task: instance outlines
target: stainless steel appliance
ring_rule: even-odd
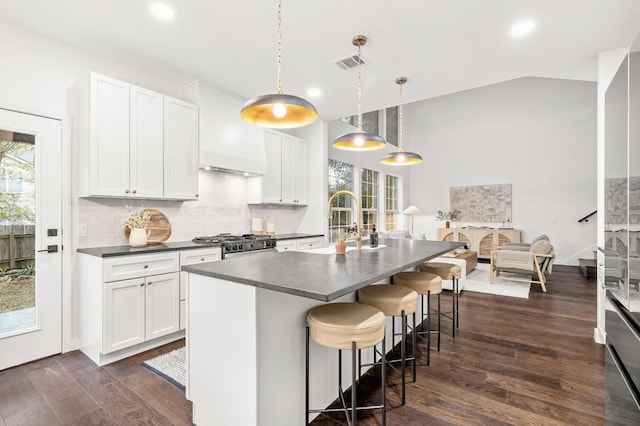
[[[245,234],[241,235],[223,234],[212,236],[197,237],[192,240],[194,243],[205,244],[219,243],[222,249],[222,259],[227,259],[238,256],[243,256],[262,253],[266,251],[276,251],[276,239],[270,236],[262,235]]]
[[[599,258],[604,260],[604,267],[599,278],[606,289],[605,312],[606,349],[605,358],[606,389],[605,412],[605,424],[610,425],[640,425],[640,219],[640,127],[636,118],[640,110],[640,38],[623,60],[605,93],[605,181],[604,217],[605,229],[604,247],[599,247]]]
[[[617,425],[623,425],[640,424],[640,313],[627,310],[617,299],[610,289],[607,293],[605,320],[607,337],[606,354],[606,404],[605,416],[606,424]]]

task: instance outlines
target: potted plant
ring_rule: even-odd
[[[151,218],[148,212],[147,213],[141,205],[139,208],[134,208],[130,205],[125,205],[128,212],[128,216],[123,223],[130,229],[129,244],[133,247],[141,247],[146,246],[149,234],[149,230],[147,227]]]
[[[460,211],[456,210],[445,212],[441,210],[440,209],[437,213],[436,219],[440,221],[445,221],[445,226],[446,228],[450,228],[450,223],[451,221],[455,221],[458,217],[460,213]]]
[[[346,234],[339,235],[335,246],[336,252],[336,254],[340,255],[344,255],[346,252],[346,242],[348,235],[348,234],[344,233]]]

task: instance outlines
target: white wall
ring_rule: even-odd
[[[73,322],[77,315],[73,289],[78,284],[73,281],[74,255],[76,248],[127,244],[121,222],[125,216],[124,203],[159,209],[169,218],[173,232],[169,241],[189,240],[197,235],[209,235],[224,232],[247,232],[250,228],[250,217],[255,216],[269,216],[275,219],[278,233],[297,232],[307,209],[260,207],[247,207],[246,202],[246,179],[242,177],[213,172],[200,172],[200,200],[192,202],[148,201],[135,201],[100,199],[71,199],[71,204],[63,206],[70,220],[64,224],[63,307],[63,351],[74,349],[75,328]],[[0,70],[0,107],[58,118],[63,122],[63,142],[66,158],[62,166],[68,183],[64,189],[69,196],[71,179],[82,179],[71,168],[72,111],[71,106],[80,79],[87,78],[88,71],[93,71],[178,98],[183,98],[183,87],[195,78],[165,70],[153,75],[50,40],[3,23],[0,27],[0,49],[7,60]],[[314,229],[312,218],[308,220],[299,232],[321,232],[323,223],[319,221]],[[80,222],[88,224],[88,237],[77,237],[77,227]],[[319,176],[318,166],[313,168],[314,180],[309,182],[316,184]],[[327,150],[323,140],[322,149]]]
[[[548,234],[554,246],[559,264],[576,264],[579,256],[592,256],[596,241],[596,222],[576,223],[580,218],[596,209],[596,84],[589,82],[536,78],[521,78],[515,80],[410,104],[405,107],[406,150],[419,152],[426,161],[411,168],[409,201],[425,212],[415,218],[416,232],[425,232],[430,240],[436,237],[435,228],[442,225],[432,220],[436,210],[449,210],[449,187],[466,186],[488,184],[512,184],[513,226],[522,230],[522,240],[528,241],[540,233]],[[502,224],[483,224],[495,227]]]

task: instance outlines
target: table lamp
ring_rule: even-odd
[[[403,214],[407,214],[411,216],[410,227],[410,233],[413,237],[413,218],[414,214],[418,213],[421,211],[416,207],[412,205],[411,205],[402,212]]]

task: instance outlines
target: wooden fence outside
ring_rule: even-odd
[[[0,268],[8,270],[18,269],[26,267],[30,264],[35,263],[35,225],[0,225]]]

